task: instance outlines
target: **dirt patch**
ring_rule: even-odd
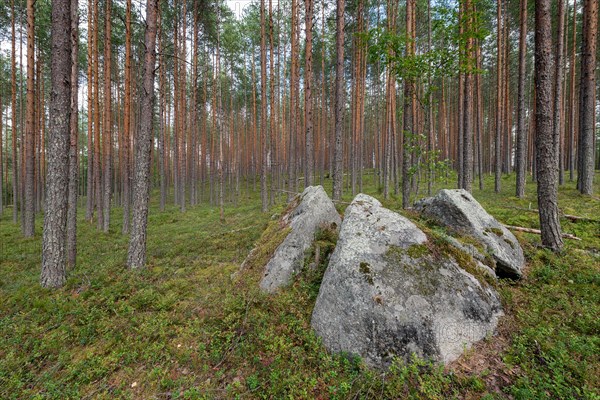
[[[503,360],[503,356],[507,348],[510,346],[512,334],[516,328],[516,324],[512,316],[504,316],[500,321],[498,325],[496,335],[487,340],[482,341],[476,344],[458,359],[447,366],[448,372],[452,371],[458,375],[471,376],[477,376],[484,382],[488,392],[502,394],[508,397],[502,389],[512,384],[520,374],[521,372],[518,366],[509,367]]]

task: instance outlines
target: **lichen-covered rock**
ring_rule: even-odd
[[[408,360],[412,353],[424,358],[446,363],[457,359],[465,348],[492,333],[502,312],[497,293],[464,270],[451,258],[436,249],[421,230],[406,218],[381,206],[377,200],[367,195],[359,194],[347,209],[336,246],[323,279],[312,316],[311,325],[329,351],[356,354],[362,357],[369,366],[387,367],[395,355]]]
[[[431,217],[452,230],[461,234],[467,234],[478,240],[486,249],[496,262],[496,274],[516,278],[520,277],[525,263],[523,251],[518,241],[513,234],[489,214],[485,210],[473,197],[469,192],[462,189],[449,190],[445,189],[440,191],[436,196],[424,199],[415,204],[415,208],[427,217]]]
[[[287,211],[281,216],[280,226],[290,229],[289,233],[275,251],[272,258],[266,264],[260,287],[263,291],[272,292],[290,283],[292,278],[302,267],[306,251],[310,249],[319,228],[339,230],[341,219],[332,201],[321,186],[306,187],[302,194],[293,199]]]

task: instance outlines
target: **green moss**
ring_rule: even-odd
[[[428,254],[429,253],[429,249],[426,245],[422,244],[416,244],[409,246],[405,251],[408,256],[414,259],[420,258]]]
[[[270,221],[254,248],[248,256],[243,265],[244,269],[257,270],[255,269],[261,270],[272,257],[275,251],[285,239],[291,230],[290,226],[281,227],[280,221]]]
[[[371,270],[369,264],[365,262],[361,262],[359,268],[360,272],[364,274],[370,274],[371,272]]]
[[[374,285],[373,274],[369,264],[365,262],[361,262],[359,266],[359,270],[364,276],[366,280],[370,285]]]

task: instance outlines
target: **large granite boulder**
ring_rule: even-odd
[[[496,273],[501,276],[516,278],[521,276],[525,261],[523,251],[516,237],[492,216],[485,211],[469,192],[462,189],[449,190],[445,189],[440,191],[436,196],[424,199],[416,203],[415,208],[427,217],[432,218],[457,233],[470,235],[482,244],[495,261],[496,265]]]
[[[347,209],[336,246],[323,279],[312,316],[311,325],[330,351],[357,354],[369,365],[376,367],[387,367],[395,356],[408,360],[413,352],[420,357],[447,363],[459,357],[465,348],[493,333],[502,310],[497,292],[461,268],[451,257],[439,250],[415,224],[398,214],[382,207],[380,201],[360,193]]]
[[[295,197],[290,204],[287,211],[282,215],[279,225],[290,229],[289,233],[275,251],[272,258],[266,264],[260,287],[263,291],[273,292],[280,288],[289,284],[296,273],[300,271],[305,257],[305,252],[311,248],[318,229],[328,229],[339,230],[341,219],[332,201],[328,196],[322,186],[310,186],[305,189],[302,194]]]

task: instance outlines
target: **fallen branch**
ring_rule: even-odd
[[[563,214],[562,211],[559,216],[570,220],[574,222],[580,221],[593,222],[599,222],[598,220],[590,218],[572,215],[567,214]],[[539,213],[539,209],[523,208],[524,207],[507,206],[507,208],[532,212]]]
[[[507,225],[503,225],[508,229],[527,233],[531,233],[541,235],[541,231],[537,229],[515,226]],[[563,232],[562,237],[569,239],[581,241],[582,239],[571,234],[564,233]]]

